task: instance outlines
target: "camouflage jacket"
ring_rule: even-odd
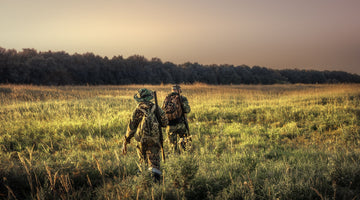
[[[144,113],[139,109],[142,109],[147,111],[155,104],[151,102],[142,102],[140,103],[139,103],[136,109],[135,109],[128,125],[126,134],[125,138],[127,143],[130,143],[131,138],[133,138],[140,123],[144,115]],[[159,109],[160,117],[161,118],[159,123],[160,123],[162,127],[166,127],[167,123],[168,125],[168,120],[166,116],[164,111],[160,108],[157,109]]]

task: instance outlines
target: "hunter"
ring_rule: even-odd
[[[164,110],[169,121],[166,131],[170,144],[171,148],[174,153],[180,153],[183,149],[185,152],[187,146],[191,139],[189,129],[188,123],[186,118],[186,114],[190,112],[191,110],[189,103],[186,97],[181,94],[181,87],[178,85],[174,85],[172,88],[172,93],[168,94],[163,103],[162,108]]]
[[[127,131],[124,139],[122,151],[124,155],[127,153],[127,144],[130,144],[131,139],[134,137],[137,142],[137,151],[141,164],[145,164],[145,167],[150,170],[155,181],[160,181],[161,174],[160,167],[160,151],[164,149],[162,149],[162,134],[161,127],[166,127],[168,120],[163,110],[151,101],[154,97],[152,91],[144,88],[138,90],[134,97],[138,104],[138,105],[134,111],[127,128]]]

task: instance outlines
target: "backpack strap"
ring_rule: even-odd
[[[149,111],[144,110],[146,109],[138,108],[141,112],[143,112],[145,116],[147,116],[151,114],[149,113],[154,113],[156,109],[156,105],[153,105],[149,110]],[[159,123],[160,121],[159,122],[160,118],[159,120],[155,114],[155,117]]]
[[[148,113],[153,113],[155,111],[156,107],[154,104],[149,110],[149,112],[144,109],[140,108],[137,108],[141,111],[146,115],[150,114]]]
[[[146,115],[148,115],[148,112],[145,110],[141,108],[137,108],[141,111]]]
[[[156,105],[153,105],[151,109],[150,110],[151,113],[154,113],[156,109]]]

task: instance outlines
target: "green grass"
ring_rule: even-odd
[[[360,199],[360,85],[296,85],[248,86],[244,85],[216,86],[198,84],[183,86],[184,95],[188,98],[193,111],[188,115],[190,130],[193,136],[191,151],[179,156],[169,154],[168,141],[165,141],[166,163],[162,163],[163,177],[162,184],[153,184],[149,173],[138,173],[137,158],[134,141],[129,145],[128,154],[123,156],[120,149],[128,121],[136,104],[132,97],[138,88],[145,87],[158,91],[158,97],[161,101],[169,91],[171,85],[87,86],[65,86],[57,87],[0,85],[0,198],[5,199]]]

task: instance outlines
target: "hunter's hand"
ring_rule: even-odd
[[[123,144],[122,151],[123,155],[126,155],[127,151],[127,143],[125,140]]]

